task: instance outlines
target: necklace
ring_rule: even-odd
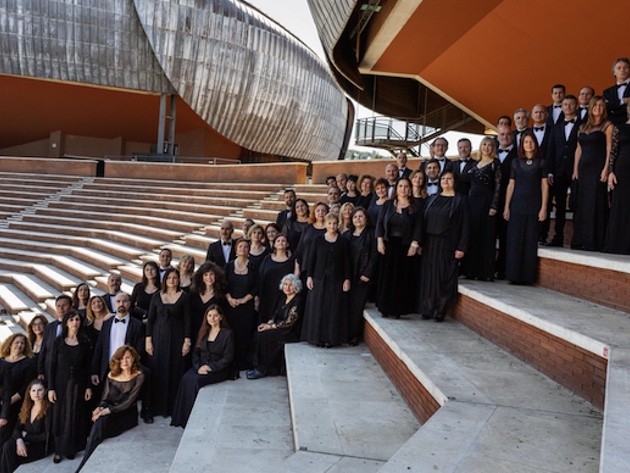
[[[235,270],[240,273],[245,272],[247,269],[247,263],[240,265],[238,260],[235,260],[234,262]]]
[[[531,165],[533,161],[531,160],[533,159],[527,159],[526,162],[527,165]]]

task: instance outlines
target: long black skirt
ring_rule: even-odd
[[[285,373],[283,360],[284,346],[293,327],[283,329],[281,328],[268,330],[261,332],[256,332],[252,339],[252,363],[253,367],[265,375],[273,376]]]
[[[301,339],[315,345],[323,344],[338,345],[347,341],[347,315],[348,294],[343,291],[343,282],[331,281],[327,279],[314,279],[314,289],[308,292]]]
[[[349,292],[349,298],[350,300],[348,318],[348,341],[352,343],[357,343],[363,338],[364,320],[363,315],[365,304],[366,304],[371,284],[359,281],[353,283]]]
[[[506,277],[509,281],[521,284],[532,284],[536,281],[537,275],[537,257],[539,228],[538,215],[527,215],[511,214],[507,231]]]
[[[417,285],[417,258],[406,256],[410,245],[403,245],[400,238],[390,237],[385,244],[385,253],[381,261],[377,293],[377,305],[381,313],[387,316],[391,315],[397,316],[414,312],[415,292]]]
[[[458,292],[458,273],[459,263],[455,256],[454,251],[450,247],[447,236],[442,236],[427,234],[425,238],[422,257],[418,306],[418,313],[430,316],[443,315],[456,304]]]
[[[200,388],[207,385],[222,382],[228,379],[230,375],[230,368],[215,372],[211,372],[206,375],[199,374],[193,366],[184,375],[181,380],[173,409],[171,424],[173,426],[180,426],[185,428],[186,426]]]

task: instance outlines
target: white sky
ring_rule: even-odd
[[[325,56],[306,0],[246,0],[283,26],[293,34],[299,38],[317,54],[325,60]],[[457,155],[456,143],[459,138],[467,137],[472,140],[473,150],[477,149],[483,136],[477,135],[468,135],[456,132],[449,132],[444,135],[449,142],[449,155]],[[356,118],[365,118],[375,116],[374,112],[354,102],[356,113]],[[354,134],[350,143],[351,148],[363,150],[372,150],[372,148],[365,148],[354,145]],[[428,156],[428,149],[425,145],[422,150],[422,156]],[[381,154],[388,154],[382,150]]]

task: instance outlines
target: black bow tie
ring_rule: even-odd
[[[536,131],[544,131],[544,126],[540,127],[535,127],[533,128],[535,132]]]
[[[118,322],[125,324],[126,324],[126,319],[122,319],[116,318],[114,320],[115,323],[120,323]]]
[[[516,130],[516,134],[518,135],[522,134],[526,132],[526,130]]]
[[[438,183],[436,182],[434,183],[429,183],[428,182],[427,187],[434,186],[438,186]]]
[[[565,123],[565,126],[569,124],[570,123],[574,124],[575,123],[575,119],[571,119],[573,120],[565,120],[564,125]]]
[[[554,105],[554,109],[556,108],[560,108],[563,106],[559,105]]]
[[[499,153],[509,153],[510,150],[506,149],[499,149]]]
[[[626,82],[620,84],[616,84],[616,88],[618,89],[618,88],[627,86],[629,84]]]
[[[223,246],[231,246],[231,242],[226,242],[224,241],[222,242]]]

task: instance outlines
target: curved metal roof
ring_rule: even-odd
[[[345,150],[348,119],[352,114],[351,106],[322,61],[310,50],[281,27],[248,4],[235,0],[85,0],[14,0],[0,3],[0,74],[6,74],[157,93],[175,93],[215,130],[238,145],[257,152],[310,160],[335,159]]]

